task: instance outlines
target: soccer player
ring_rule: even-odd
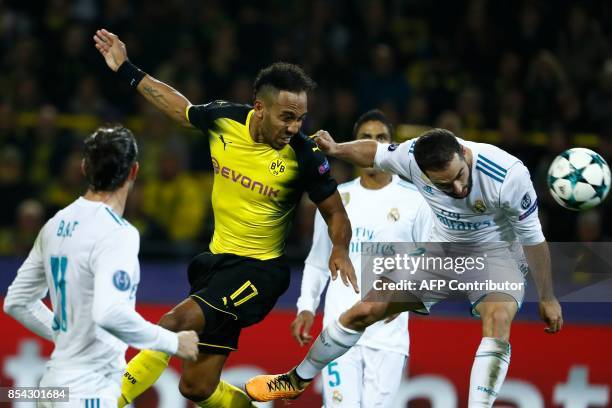
[[[289,286],[290,271],[283,254],[285,239],[296,205],[305,190],[316,204],[327,224],[332,247],[328,265],[334,278],[340,274],[345,284],[351,283],[357,292],[356,278],[348,253],[351,228],[327,160],[311,139],[299,131],[307,111],[307,93],[315,84],[297,65],[276,63],[260,71],[254,83],[254,106],[236,104],[219,100],[203,105],[192,105],[183,95],[141,71],[128,60],[125,46],[117,36],[105,30],[98,30],[94,37],[96,47],[104,57],[107,64],[154,105],[181,124],[198,128],[208,137],[214,171],[212,202],[216,228],[208,252],[201,254],[192,261],[188,269],[191,295],[162,318],[158,324],[173,331],[192,329],[200,335],[200,354],[196,362],[185,362],[179,386],[181,394],[201,407],[249,407],[252,403],[243,391],[220,380],[221,371],[230,352],[237,349],[241,329],[261,321],[271,310],[279,297]],[[129,362],[126,373],[133,381],[123,380],[121,406],[130,402],[154,383],[167,365],[169,357],[166,352],[143,351]]]
[[[329,134],[323,132],[317,141],[320,148],[328,154],[354,163],[362,167],[375,167],[401,175],[414,183],[430,206],[436,217],[431,240],[435,242],[486,244],[497,248],[487,262],[516,280],[521,279],[521,272],[526,266],[512,249],[521,244],[538,289],[540,315],[547,325],[546,332],[555,333],[562,328],[562,314],[560,305],[553,292],[549,250],[542,232],[537,212],[537,200],[527,168],[516,158],[495,146],[457,139],[452,132],[442,129],[431,129],[415,139],[399,144],[377,144],[372,141],[359,141],[336,144]],[[272,376],[258,376],[246,383],[246,391],[256,400],[267,400],[284,398],[296,398],[323,367],[344,353],[360,339],[365,328],[391,314],[406,310],[428,311],[435,299],[410,293],[411,302],[372,302],[360,301],[323,330],[303,362],[287,374]],[[511,323],[522,301],[524,291],[490,291],[486,290],[467,292],[475,315],[481,317],[483,337],[476,353],[470,377],[469,407],[491,407],[502,386],[510,360],[509,336]]]
[[[325,407],[387,407],[391,405],[401,382],[409,348],[408,313],[402,313],[391,321],[378,322],[367,328],[357,344],[343,356],[328,364],[323,373],[323,399]],[[361,169],[359,178],[338,187],[353,229],[350,251],[351,260],[356,269],[360,271],[362,243],[375,241],[398,242],[424,242],[429,239],[433,222],[433,215],[429,207],[412,183],[401,180],[398,176],[371,168]],[[300,297],[297,302],[298,314],[291,326],[293,337],[302,345],[312,340],[309,333],[322,292],[329,279],[326,263],[332,245],[327,237],[325,224],[321,216],[316,214],[312,248],[305,264]],[[383,143],[391,143],[392,125],[380,110],[371,110],[362,115],[354,125],[353,137],[359,140],[373,140]],[[324,325],[328,325],[359,300],[359,296],[338,282],[330,282],[325,299]]]
[[[197,357],[197,334],[192,331],[175,333],[146,321],[134,310],[136,290],[140,279],[138,256],[139,246],[139,232],[122,217],[127,197],[138,172],[137,145],[132,133],[124,127],[99,128],[86,140],[82,169],[88,184],[87,192],[48,221],[41,230],[29,255],[18,271],[5,299],[4,310],[35,333],[55,343],[55,347],[40,383],[44,387],[69,387],[70,402],[50,405],[72,407],[115,407],[120,393],[121,373],[125,366],[125,353],[128,344],[134,347],[152,349],[193,360]],[[41,300],[50,291],[52,312]]]

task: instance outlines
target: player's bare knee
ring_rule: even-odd
[[[170,331],[177,332],[183,330],[187,330],[187,319],[180,313],[174,311],[170,311],[161,317],[158,323],[158,325],[165,328]]]
[[[205,323],[205,319],[202,311],[199,305],[189,297],[171,310],[171,311],[167,313],[159,320],[158,325],[175,332],[186,330],[193,330],[199,333],[203,330]]]
[[[342,314],[339,319],[340,322],[343,326],[353,330],[361,330],[362,323],[361,323],[364,316],[367,312],[367,308],[364,302],[358,302],[353,306]]]
[[[179,384],[179,390],[182,396],[187,399],[197,403],[206,400],[212,395],[219,383],[219,379],[202,378],[198,379],[191,379],[182,377]]]
[[[484,330],[486,336],[497,338],[501,340],[508,341],[509,337],[510,327],[512,319],[510,312],[503,307],[493,307],[483,317]]]
[[[193,330],[199,333],[203,330],[204,322],[203,314],[197,305],[194,307],[183,307],[179,306],[167,313],[159,320],[158,325],[175,332],[186,330]]]
[[[381,308],[378,303],[370,302],[358,302],[341,316],[340,322],[346,327],[353,330],[362,331],[369,326],[382,318],[384,314],[384,308]]]

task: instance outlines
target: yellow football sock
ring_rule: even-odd
[[[165,369],[168,365],[171,356],[162,352],[150,350],[143,350],[136,355],[128,364],[122,380],[121,390],[122,394],[119,398],[118,407],[122,408],[130,403],[155,383]]]
[[[203,408],[249,408],[254,407],[251,402],[250,398],[240,389],[221,380],[217,387],[211,396],[204,401],[197,403],[197,406]]]

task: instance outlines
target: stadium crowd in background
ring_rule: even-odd
[[[142,255],[189,256],[207,247],[212,229],[209,200],[212,179],[208,143],[200,133],[177,128],[124,85],[110,86],[112,73],[104,67],[90,41],[95,29],[102,25],[119,34],[130,46],[130,55],[141,68],[181,90],[193,103],[205,103],[212,97],[247,103],[252,101],[251,80],[259,69],[278,59],[300,64],[320,85],[311,98],[305,131],[328,130],[338,142],[350,139],[353,121],[366,110],[380,107],[394,123],[444,127],[468,139],[475,135],[492,137],[498,145],[523,160],[532,173],[542,201],[540,214],[548,241],[605,240],[612,232],[612,201],[579,217],[555,204],[546,190],[545,175],[553,156],[570,147],[587,143],[612,162],[612,4],[604,1],[521,1],[517,2],[417,0],[215,1],[174,0],[163,2],[116,0],[51,0],[43,3],[0,1],[0,196],[0,254],[25,256],[44,220],[85,190],[79,174],[82,139],[101,122],[126,122],[135,132],[141,146],[141,181],[131,196],[125,215],[142,234]],[[288,255],[296,261],[303,259],[309,248],[314,206],[304,200],[289,242]],[[336,161],[331,166],[339,183],[353,178],[354,170]]]

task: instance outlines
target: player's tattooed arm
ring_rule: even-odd
[[[190,104],[189,100],[180,93],[170,86],[162,82],[157,80],[149,75],[146,75],[137,87],[138,91],[151,103],[178,123],[185,126],[190,126],[185,113],[186,109]]]
[[[186,116],[186,110],[191,104],[187,98],[170,86],[162,82],[157,80],[149,75],[145,75],[138,85],[137,89],[146,99],[163,112],[180,124],[187,126],[191,126]],[[96,31],[94,36],[95,46],[102,55],[110,69],[117,72],[121,66],[128,60],[127,50],[125,45],[116,34],[110,32],[104,29]]]
[[[144,85],[142,92],[145,97],[161,109],[167,109],[169,105],[162,93],[158,90],[150,86]]]

